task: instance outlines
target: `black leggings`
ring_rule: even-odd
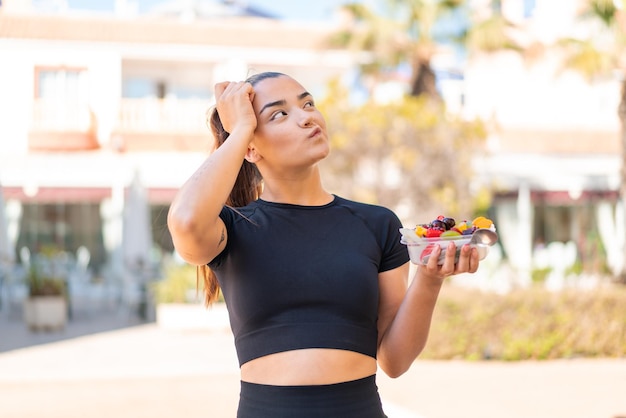
[[[383,411],[376,381],[377,376],[373,375],[362,379],[337,384],[302,386],[278,386],[255,384],[242,381],[239,405],[237,418],[387,418]]]

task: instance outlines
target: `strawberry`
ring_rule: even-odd
[[[429,228],[426,232],[425,238],[431,238],[440,237],[441,235],[444,231],[440,229],[433,228]]]
[[[430,256],[430,255],[434,250],[434,249],[438,247],[439,245],[435,243],[430,243],[432,244],[427,245],[424,249],[420,255],[420,262],[424,262],[426,257]]]

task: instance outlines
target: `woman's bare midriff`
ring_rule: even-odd
[[[366,355],[346,350],[314,348],[295,350],[273,354],[258,358],[245,363],[241,367],[241,379],[245,382],[280,386],[301,385],[316,385],[340,383],[359,379],[376,374],[377,364],[375,359]]]

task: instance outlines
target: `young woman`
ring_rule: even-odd
[[[383,207],[346,200],[323,189],[318,163],[330,153],[326,124],[310,93],[294,79],[281,73],[260,73],[243,82],[221,82],[215,88],[217,105],[211,116],[211,126],[218,146],[180,190],[170,208],[168,223],[176,249],[185,260],[204,269],[207,301],[212,301],[221,287],[229,312],[241,373],[241,388],[238,418],[295,417],[385,418],[375,379],[378,366],[391,377],[398,377],[407,370],[426,344],[432,314],[444,277],[477,270],[479,263],[477,251],[465,246],[456,265],[452,242],[443,265],[437,266],[438,247],[427,265],[418,267],[409,287],[408,249],[400,243],[400,221],[393,212]]]

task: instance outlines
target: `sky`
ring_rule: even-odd
[[[271,12],[276,15],[295,20],[327,20],[331,18],[334,10],[344,3],[348,3],[348,0],[316,0],[312,1],[306,0],[249,0],[248,4],[253,5]]]
[[[307,21],[328,20],[332,18],[333,10],[344,4],[352,1],[346,0],[247,0],[247,4],[258,8],[282,18],[293,20],[303,20]],[[35,3],[38,3],[51,5],[65,2],[72,9],[94,10],[101,11],[112,11],[115,0],[36,0]],[[143,12],[158,4],[168,0],[128,0],[129,2],[137,2],[139,7],[139,11]],[[246,0],[240,0],[241,3],[246,3]]]

